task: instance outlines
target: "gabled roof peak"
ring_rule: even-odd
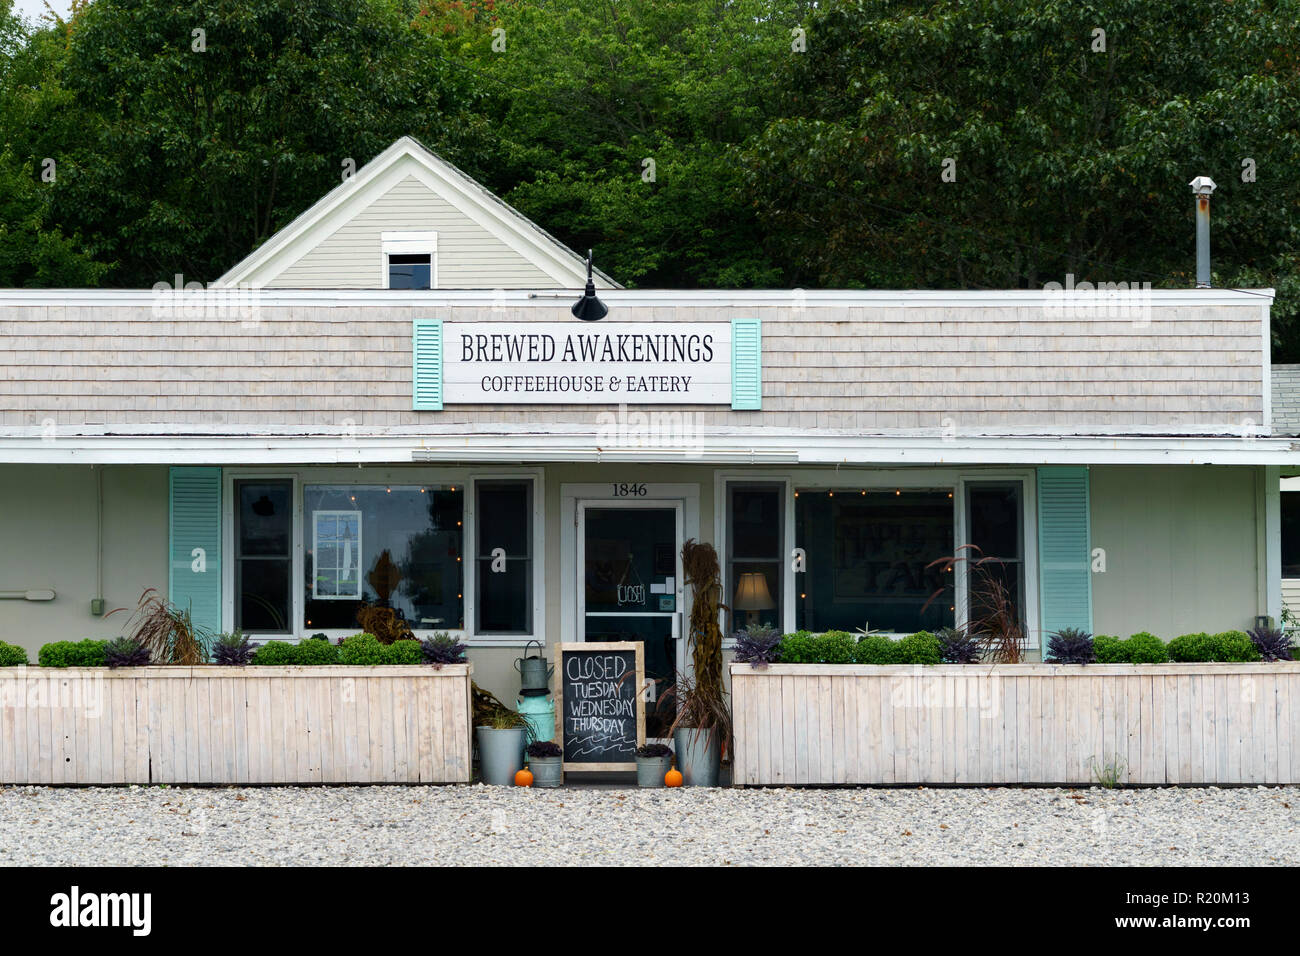
[[[361,217],[367,217],[360,241],[366,257],[370,246],[378,243],[382,220],[376,224],[373,206],[392,190],[413,179],[428,190],[428,199],[477,237],[475,246],[440,248],[438,257],[483,255],[485,247],[496,257],[515,262],[531,281],[493,282],[490,270],[476,270],[475,285],[440,284],[440,288],[485,288],[522,285],[580,290],[586,281],[585,259],[446,160],[409,135],[399,138],[256,249],[213,284],[218,287],[246,284],[255,287],[335,287],[314,282],[301,284],[289,270],[336,234],[347,236],[355,248]],[[374,260],[361,261],[364,281],[343,281],[338,287],[370,287],[369,280],[382,274],[377,245]],[[618,288],[619,284],[598,271],[596,284],[603,288]],[[411,229],[410,222],[390,225],[390,229]],[[352,233],[339,232],[352,226]]]

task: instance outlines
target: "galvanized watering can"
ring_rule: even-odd
[[[521,678],[521,695],[526,696],[546,695],[549,691],[549,683],[553,670],[543,656],[540,641],[532,641],[525,647],[525,656],[515,660],[515,666]],[[537,656],[528,656],[529,650],[535,643],[537,647]]]

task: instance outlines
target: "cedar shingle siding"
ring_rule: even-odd
[[[922,430],[1027,434],[1038,432],[1094,433],[1240,434],[1244,425],[1263,422],[1263,317],[1257,305],[1155,305],[1149,321],[1049,318],[1038,305],[985,307],[834,307],[809,304],[800,314],[777,306],[620,307],[620,321],[725,321],[738,317],[762,318],[763,411],[747,412],[707,406],[686,406],[698,425],[844,429],[862,433]],[[365,432],[403,426],[475,423],[595,424],[609,406],[450,406],[438,413],[411,410],[411,331],[413,317],[463,321],[572,321],[568,299],[497,312],[485,307],[287,304],[270,295],[255,324],[221,318],[190,320],[152,317],[148,306],[0,306],[0,425],[38,426],[48,418],[60,425],[191,425],[231,432],[290,426],[331,430],[352,423]]]

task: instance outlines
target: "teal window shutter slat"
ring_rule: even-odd
[[[1087,467],[1040,467],[1037,471],[1037,503],[1039,534],[1039,581],[1042,645],[1045,653],[1048,636],[1068,626],[1092,632],[1091,555],[1090,530],[1089,477]]]
[[[733,319],[732,327],[732,408],[738,410],[761,410],[762,404],[761,319]]]
[[[439,411],[443,409],[443,340],[441,320],[415,319],[413,323],[412,343],[413,409]]]
[[[169,562],[168,599],[179,608],[190,611],[194,624],[213,633],[220,632],[222,620],[221,509],[221,467],[172,467],[170,471],[169,492]]]

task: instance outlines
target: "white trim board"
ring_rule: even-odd
[[[816,309],[843,307],[886,308],[950,308],[1038,307],[1054,301],[1043,290],[968,291],[962,290],[669,290],[608,288],[601,291],[600,299],[613,308],[668,306],[726,307],[784,306],[790,309],[789,319],[817,321]],[[575,300],[577,294],[555,289],[459,290],[307,289],[258,289],[256,301],[262,307],[305,305],[352,307],[362,306],[432,308],[444,305],[527,305],[553,307]],[[153,290],[67,289],[0,289],[0,305],[151,306],[158,295]],[[1276,290],[1266,289],[1155,289],[1141,295],[1153,306],[1271,305]],[[585,269],[581,281],[566,283],[559,288],[580,290],[585,284]],[[224,294],[223,287],[213,282],[213,295]],[[1119,293],[1119,302],[1133,293]],[[1005,321],[1020,321],[1020,317],[1008,316]],[[997,321],[998,317],[989,316],[980,321]],[[1077,319],[1080,325],[1093,320]]]
[[[24,428],[22,437],[0,437],[0,463],[285,465],[536,464],[552,462],[667,463],[729,465],[942,465],[1149,464],[1190,465],[1195,464],[1300,466],[1300,442],[1289,439],[1070,437],[943,439],[833,436],[819,430],[800,433],[716,435],[703,446],[623,449],[603,447],[598,437],[537,429],[511,434],[481,434],[492,426],[475,426],[478,434],[466,434],[460,425],[461,434],[437,438],[309,436],[62,436],[45,441]]]

